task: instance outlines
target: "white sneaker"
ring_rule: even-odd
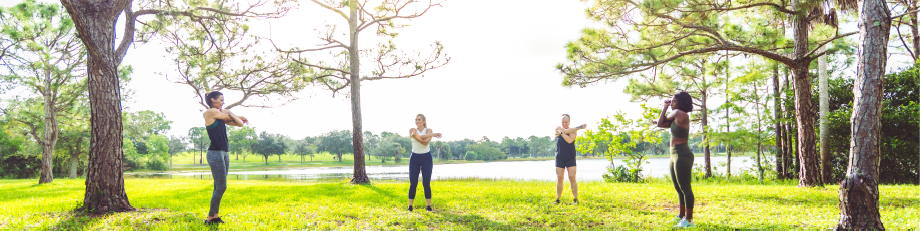
[[[681,221],[680,220],[684,219],[678,216],[675,216],[670,223],[677,224]]]
[[[687,220],[683,218],[677,223],[678,224],[672,227],[675,228],[694,228],[695,226],[694,224],[687,221]]]

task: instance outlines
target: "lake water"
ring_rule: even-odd
[[[439,164],[433,166],[432,179],[469,178],[512,179],[527,180],[555,180],[555,160],[543,160],[539,161],[518,161],[454,164]],[[262,171],[246,171],[230,172],[228,178],[241,180],[252,179],[280,179],[302,181],[311,181],[329,179],[346,179],[352,177],[353,167],[317,167],[308,168]],[[601,180],[611,162],[604,159],[578,159],[576,178],[580,180]],[[408,180],[408,165],[402,166],[366,166],[366,172],[371,179],[384,180]],[[669,158],[651,158],[642,167],[644,176],[660,177],[668,174]],[[129,178],[185,178],[210,179],[210,171],[168,174],[125,174]],[[750,169],[756,167],[751,157],[733,157],[732,162],[732,173],[738,173],[743,169]],[[714,167],[719,166],[717,171],[724,171],[725,167],[719,164],[727,162],[725,156],[711,159]],[[705,163],[703,157],[695,157],[694,164],[699,166]],[[613,163],[617,165],[624,165],[621,159],[614,159]]]

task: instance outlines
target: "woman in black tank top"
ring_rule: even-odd
[[[207,94],[205,98],[206,103],[210,106],[203,114],[210,143],[207,154],[207,160],[212,172],[212,177],[214,180],[214,189],[212,193],[210,208],[207,219],[204,222],[208,224],[217,223],[223,223],[218,214],[221,199],[226,189],[229,164],[229,148],[226,127],[228,125],[242,127],[247,121],[245,117],[238,116],[228,110],[222,109],[224,102],[222,93],[215,91]]]
[[[556,188],[557,198],[554,203],[558,204],[562,193],[564,180],[566,171],[568,171],[568,176],[573,196],[573,204],[577,205],[578,201],[577,198],[576,167],[576,157],[575,140],[577,136],[577,130],[586,128],[586,124],[584,124],[574,128],[569,128],[570,120],[570,116],[567,114],[563,114],[562,121],[562,126],[555,128],[556,150],[556,167],[557,183]]]

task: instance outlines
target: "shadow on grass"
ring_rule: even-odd
[[[97,214],[72,211],[55,213],[44,213],[51,218],[58,217],[65,217],[49,228],[52,230],[83,230],[90,229],[95,224],[99,224],[112,225],[117,227],[94,227],[98,229],[108,229],[117,228],[137,230],[151,230],[154,226],[166,224],[174,224],[177,222],[188,222],[192,224],[199,223],[203,228],[215,230],[218,226],[206,226],[201,219],[194,217],[189,214],[173,212],[167,209],[136,209],[138,210],[118,213],[111,213]],[[121,222],[115,219],[123,219],[128,220]],[[120,216],[115,218],[112,216]]]
[[[448,221],[465,226],[470,230],[510,230],[519,229],[522,227],[514,226],[491,220],[476,214],[455,214],[450,212],[440,211],[436,211],[437,214],[441,215],[442,219]]]
[[[0,202],[6,202],[34,198],[39,198],[60,197],[71,193],[75,190],[82,191],[83,185],[74,185],[70,186],[56,185],[59,183],[50,183],[46,184],[24,184],[20,186],[7,186],[0,188]]]

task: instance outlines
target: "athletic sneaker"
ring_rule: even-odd
[[[695,226],[694,224],[689,222],[685,219],[682,218],[677,224],[678,225],[673,226],[673,228],[694,228]]]
[[[428,212],[433,211],[431,207],[432,206],[427,206],[426,209],[426,211],[430,211]]]
[[[679,216],[675,216],[670,223],[677,224],[680,222],[683,218]]]
[[[408,211],[411,211],[409,212],[413,211],[413,206],[411,205],[408,206]]]
[[[577,199],[573,199],[573,205],[578,205],[578,200]]]
[[[554,203],[555,204],[559,204],[560,202],[559,198],[558,200],[557,198]]]

